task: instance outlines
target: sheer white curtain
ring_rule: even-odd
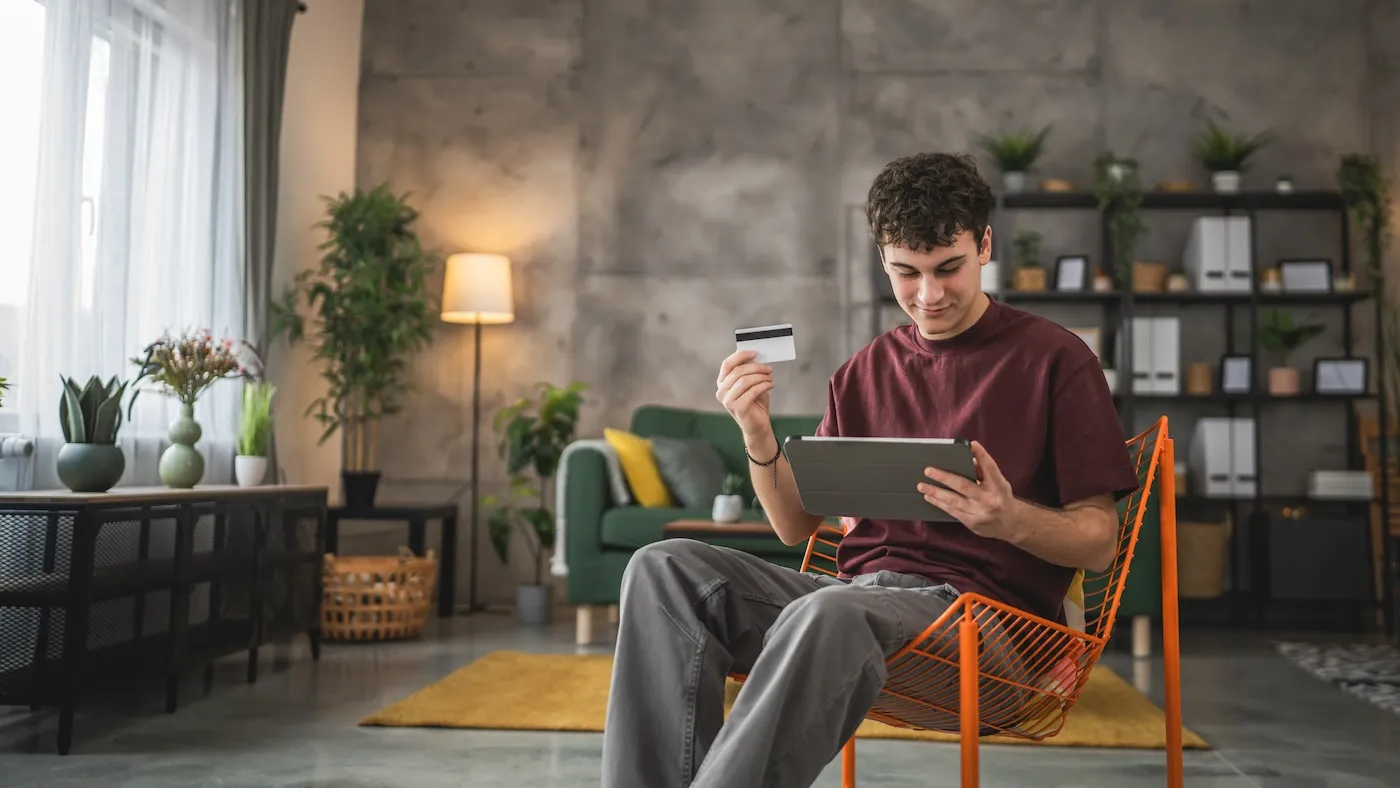
[[[37,437],[35,486],[57,486],[52,463],[63,437],[57,419],[61,376],[133,379],[137,370],[130,360],[161,333],[209,329],[217,336],[241,338],[243,307],[239,50],[236,0],[43,0],[37,147],[31,247],[24,296],[18,299],[18,365],[13,396],[20,432]],[[178,407],[175,400],[150,392],[141,394],[131,420],[123,424],[119,440],[127,453],[127,472],[120,484],[156,484],[155,465]],[[226,380],[204,394],[195,411],[204,433],[198,447],[206,458],[205,484],[229,481],[240,385]],[[1,5],[35,0],[0,0]]]

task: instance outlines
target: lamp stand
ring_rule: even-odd
[[[468,607],[469,613],[478,610],[476,593],[480,545],[479,540],[479,452],[480,394],[482,344],[482,325],[479,319],[474,324],[474,376],[473,399],[472,453],[471,472],[471,507],[472,511],[470,532],[471,548],[471,562]]]

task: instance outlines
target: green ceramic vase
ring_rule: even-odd
[[[204,472],[204,457],[193,447],[202,435],[202,429],[193,416],[193,404],[182,403],[179,416],[170,424],[168,434],[172,443],[162,454],[158,468],[161,481],[170,488],[185,489],[192,488],[202,479]]]

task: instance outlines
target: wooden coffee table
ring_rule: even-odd
[[[767,522],[744,521],[729,523],[717,523],[712,520],[684,519],[674,521],[663,526],[663,532],[666,536],[686,538],[726,537],[778,538],[771,524]]]

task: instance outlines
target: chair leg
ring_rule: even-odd
[[[844,745],[842,751],[842,788],[855,788],[856,784],[855,779],[855,767],[856,763],[855,756],[855,738],[853,735]]]
[[[959,626],[960,654],[960,693],[959,702],[960,708],[961,782],[962,788],[977,788],[979,781],[979,702],[978,671],[979,634],[973,611],[968,607]]]
[[[1183,788],[1183,766],[1182,717],[1180,686],[1180,646],[1179,641],[1177,552],[1174,441],[1168,438],[1161,463],[1164,470],[1161,488],[1160,532],[1162,575],[1162,608],[1165,716],[1167,751],[1167,781],[1169,788]]]

